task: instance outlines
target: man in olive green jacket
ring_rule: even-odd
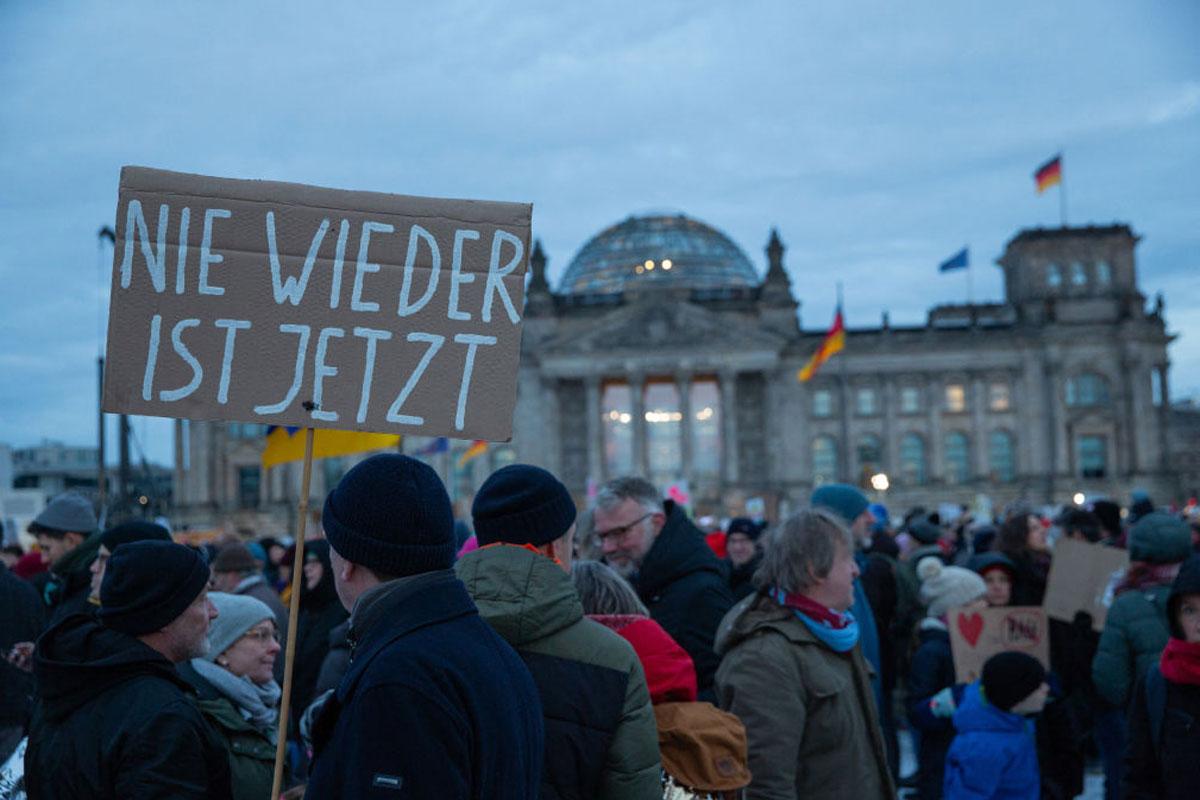
[[[537,684],[543,705],[546,732],[542,800],[578,798],[650,799],[661,797],[661,776],[656,723],[642,668],[633,648],[620,636],[586,617],[569,575],[576,508],[564,485],[543,469],[512,464],[494,473],[482,486],[473,504],[474,529],[481,548],[462,557],[455,568],[482,616],[521,656]]]

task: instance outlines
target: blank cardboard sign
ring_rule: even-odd
[[[999,607],[970,610],[960,608],[951,611],[948,616],[950,637],[957,682],[968,683],[977,680],[987,659],[998,653],[1008,651],[1021,651],[1036,658],[1049,669],[1049,636],[1047,616],[1041,607],[1024,606],[1020,607]]]
[[[103,398],[105,412],[507,441],[511,436],[531,226],[530,204],[437,199],[331,189],[275,182],[215,178],[127,166],[121,172]]]
[[[1111,588],[1114,583],[1114,573],[1126,571],[1129,563],[1128,552],[1122,549],[1063,538],[1056,543],[1043,604],[1049,616],[1055,619],[1071,622],[1079,610],[1091,614],[1093,630],[1103,631],[1108,608],[1112,601]]]

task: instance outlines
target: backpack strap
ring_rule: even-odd
[[[1161,753],[1161,749],[1166,705],[1167,683],[1159,668],[1158,664],[1154,664],[1147,673],[1144,688],[1146,704],[1151,730],[1156,752]]]

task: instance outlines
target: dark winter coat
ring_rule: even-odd
[[[100,537],[95,533],[52,565],[49,576],[43,587],[43,597],[49,610],[48,627],[52,627],[67,617],[88,611],[90,606],[91,584],[90,566],[96,557],[100,546]]]
[[[642,667],[632,646],[616,633],[583,615],[583,608],[569,574],[549,558],[519,546],[496,545],[471,552],[459,560],[454,568],[485,619],[523,658],[540,692],[546,735],[541,800],[568,799],[657,800],[661,795],[657,726]]]
[[[329,649],[331,632],[347,620],[348,614],[337,596],[329,554],[329,545],[324,539],[307,543],[306,557],[319,559],[324,567],[321,579],[313,589],[308,588],[304,575],[300,574],[298,583],[301,593],[296,635],[295,658],[291,699],[292,707],[302,711],[315,699],[315,689],[323,662]],[[293,726],[298,720],[293,717]]]
[[[247,721],[233,703],[199,674],[188,662],[178,666],[179,673],[197,692],[197,705],[205,718],[219,735],[228,759],[234,800],[267,800],[271,795],[276,747],[267,736]]]
[[[946,625],[935,619],[928,618],[921,623],[918,634],[919,645],[912,658],[906,705],[909,721],[919,733],[918,768],[918,788],[922,800],[937,800],[942,797],[942,791],[946,756],[955,734],[952,718],[948,716],[934,716],[929,702],[938,692],[955,685],[955,672],[949,634]]]
[[[713,649],[715,635],[722,619],[734,604],[720,562],[706,543],[704,535],[674,502],[668,501],[663,506],[668,519],[645,557],[633,584],[651,615],[692,657],[696,669],[700,700],[711,701],[714,697],[712,687],[719,660]]]
[[[41,633],[45,622],[45,606],[31,585],[14,575],[0,562],[0,655],[7,655],[16,642],[34,642]],[[5,658],[0,658],[0,729],[25,726],[28,722],[32,701],[34,684],[32,675],[11,665]]]
[[[738,716],[746,728],[750,769],[753,779],[746,796],[752,800],[879,800],[896,797],[887,761],[884,742],[869,677],[870,669],[858,646],[845,653],[837,653],[821,642],[793,612],[761,592],[738,603],[723,620],[715,645],[723,658],[716,677],[719,707]]]
[[[741,565],[736,565],[727,560],[726,566],[729,577],[728,581],[732,597],[735,603],[755,592],[755,587],[752,579],[762,560],[762,555],[757,552],[751,560]]]
[[[1170,590],[1169,584],[1141,589],[1131,589],[1117,596],[1108,612],[1092,666],[1092,678],[1097,693],[1107,702],[1119,708],[1125,708],[1137,678],[1145,674],[1158,659],[1169,638],[1167,622],[1166,603]]]
[[[330,632],[329,641],[329,649],[321,665],[313,693],[314,700],[331,689],[335,689],[348,669],[350,662],[350,647],[347,637],[350,625],[348,619]]]
[[[519,656],[479,615],[463,584],[448,569],[388,582],[360,596],[351,625],[352,656],[351,667],[313,725],[314,758],[306,798],[313,800],[403,797],[461,800],[527,800],[537,797],[542,773],[543,736],[542,711],[537,689]]]
[[[1012,589],[1011,606],[1040,606],[1043,601],[1047,585],[1050,562],[1050,554],[1027,550],[1023,550],[1017,553],[1005,553],[1014,563],[1016,570]]]
[[[229,763],[224,748],[199,711],[191,688],[166,658],[137,639],[102,626],[93,615],[75,615],[48,630],[38,642],[33,665],[40,695],[31,726],[25,766],[29,800],[113,799],[210,800],[231,798]]]
[[[1019,715],[999,709],[986,702],[980,692],[979,683],[967,686],[961,705],[952,717],[957,733],[946,757],[944,795],[948,800],[1039,800],[1040,781],[1033,722]]]

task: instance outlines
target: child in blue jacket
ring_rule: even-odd
[[[1040,777],[1033,724],[1026,716],[1039,713],[1045,704],[1049,690],[1044,667],[1034,658],[1023,653],[1006,652],[995,655],[985,663],[981,679],[967,687],[964,698],[953,719],[957,733],[946,758],[944,785],[944,800],[1038,800],[1040,793]]]

